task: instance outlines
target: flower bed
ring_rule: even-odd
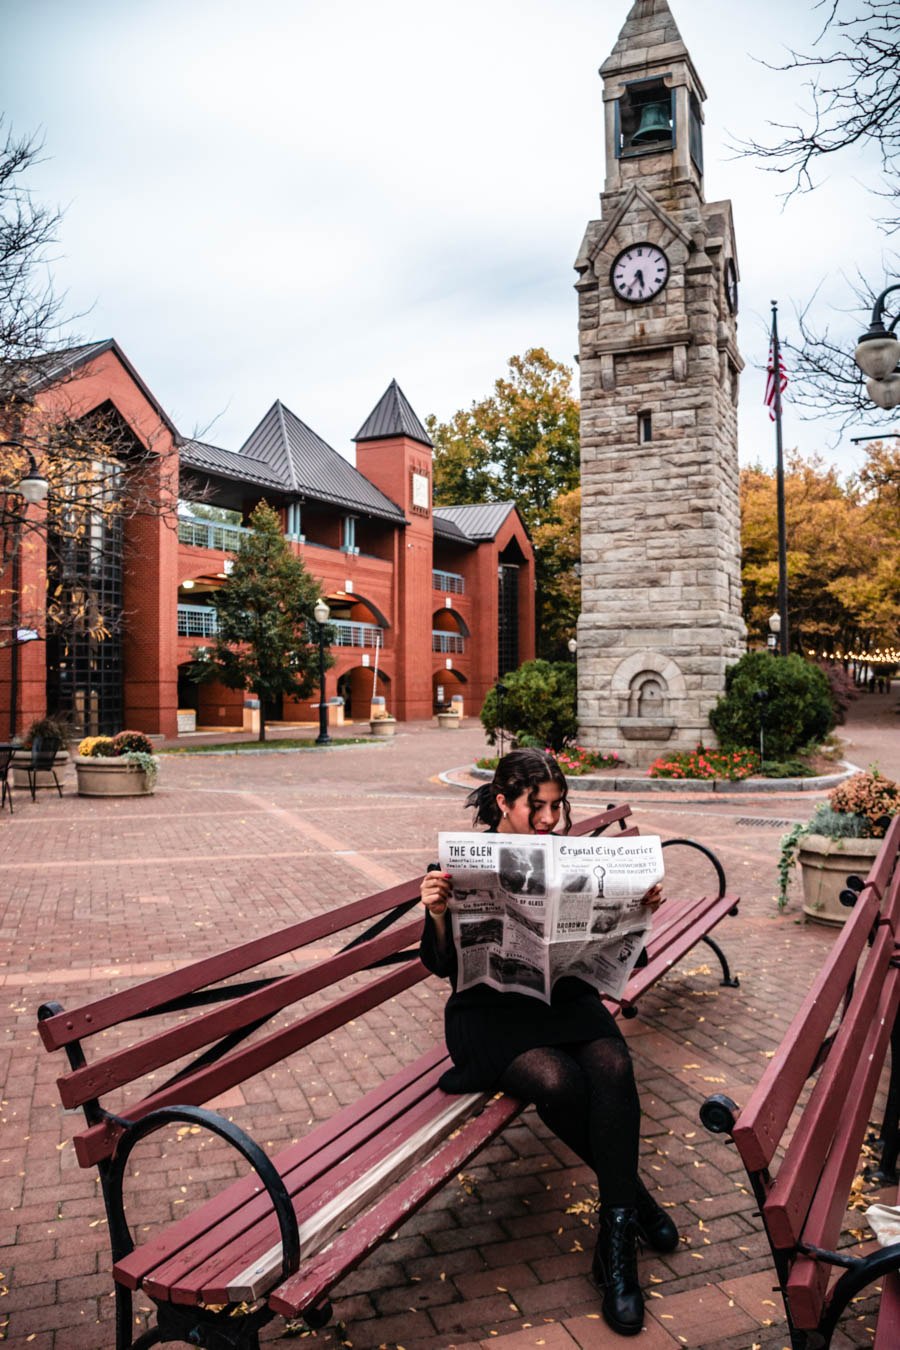
[[[88,736],[80,742],[75,762],[79,785],[79,795],[134,795],[153,792],[157,777],[159,761],[154,754],[151,740],[143,732],[124,730],[113,736]],[[124,778],[120,770],[128,771]]]
[[[547,747],[546,753],[554,757],[566,776],[583,776],[601,769],[620,766],[621,761],[617,753],[607,753],[576,746],[571,746],[556,752]],[[499,761],[498,756],[485,756],[476,761],[477,768],[495,770]]]
[[[672,752],[657,759],[648,769],[648,776],[652,778],[695,779],[714,779],[741,780],[759,772],[761,767],[759,754],[753,750],[728,751],[708,750],[701,744],[692,752]]]

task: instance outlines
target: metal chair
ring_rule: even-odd
[[[62,797],[62,788],[57,777],[54,765],[54,760],[61,743],[58,737],[35,737],[32,743],[31,752],[31,761],[27,768],[28,779],[32,800],[36,801],[37,776],[38,772],[48,772],[52,774],[59,796]]]
[[[2,784],[2,793],[0,793],[0,810],[5,804],[8,796],[9,804],[10,813],[13,814],[12,795],[9,774],[15,749],[13,746],[2,746],[0,750],[0,784]]]

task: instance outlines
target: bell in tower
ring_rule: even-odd
[[[666,751],[713,742],[708,712],[723,691],[725,670],[743,653],[745,632],[741,614],[739,481],[737,451],[737,395],[742,362],[736,344],[737,258],[730,202],[705,200],[702,155],[702,106],[706,93],[666,0],[635,0],[611,54],[602,65],[607,170],[600,218],[589,223],[576,264],[580,335],[582,531],[582,612],[578,623],[579,741],[642,767]]]

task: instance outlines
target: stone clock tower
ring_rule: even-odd
[[[611,54],[599,70],[604,82],[606,177],[601,218],[590,222],[576,263],[580,338],[582,529],[582,612],[578,627],[580,743],[618,752],[632,765],[646,765],[665,750],[693,748],[700,739],[716,744],[706,716],[724,687],[724,672],[744,651],[745,628],[741,616],[739,491],[736,417],[741,359],[735,342],[739,276],[730,202],[705,202],[703,173],[703,87],[665,0],[636,0]]]

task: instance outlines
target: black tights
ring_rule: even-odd
[[[541,1119],[555,1134],[597,1172],[601,1205],[632,1207],[636,1202],[640,1109],[630,1056],[625,1043],[617,1038],[601,1038],[589,1042],[531,1049],[517,1056],[499,1078],[499,1086],[511,1096],[534,1104]]]

